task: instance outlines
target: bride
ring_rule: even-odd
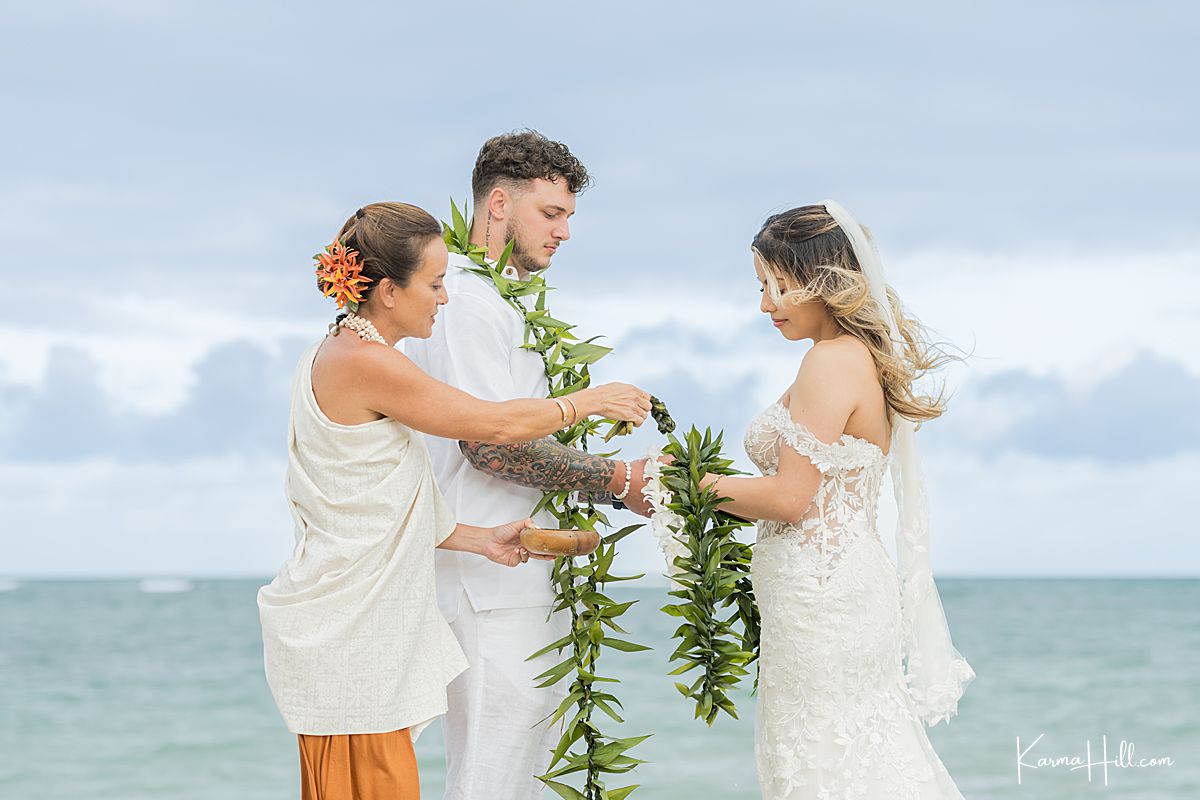
[[[919,323],[902,312],[898,296],[885,284],[870,235],[838,204],[828,201],[770,216],[753,241],[755,268],[763,296],[760,308],[788,341],[813,340],[792,383],[747,429],[745,447],[763,477],[705,477],[730,513],[760,521],[751,574],[762,620],[756,755],[762,794],[770,800],[853,798],[961,798],[961,794],[932,748],[923,727],[953,716],[973,670],[953,647],[929,565],[925,499],[913,438],[916,422],[937,418],[943,411],[941,400],[916,394],[914,380],[946,359],[925,343]],[[877,531],[876,502],[890,461],[902,520],[897,541],[898,568],[888,555]]]

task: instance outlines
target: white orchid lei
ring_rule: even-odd
[[[651,510],[650,525],[658,547],[665,559],[668,578],[676,574],[675,559],[686,555],[687,549],[678,536],[685,524],[684,518],[670,509],[670,505],[673,500],[673,493],[663,485],[663,465],[660,460],[663,452],[663,445],[659,444],[651,447],[647,454],[647,459],[643,473],[646,480],[642,493]]]

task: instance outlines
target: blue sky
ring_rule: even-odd
[[[789,383],[802,355],[761,320],[747,243],[767,213],[830,196],[840,199],[876,232],[891,281],[927,324],[974,355],[949,373],[951,412],[923,432],[935,518],[934,563],[945,574],[1198,574],[1195,520],[1182,502],[1200,472],[1200,354],[1200,236],[1197,232],[1200,143],[1193,93],[1200,11],[1185,3],[836,4],[816,9],[781,3],[571,6],[559,3],[429,6],[136,1],[21,5],[0,10],[8,123],[0,133],[0,232],[9,254],[9,308],[0,325],[0,575],[271,574],[290,549],[290,522],[282,496],[286,389],[297,355],[332,315],[311,284],[309,257],[356,207],[372,200],[405,199],[444,216],[450,196],[465,198],[476,149],[491,134],[528,126],[567,142],[597,176],[551,273],[558,313],[617,345],[599,376],[637,381],[666,399],[681,420],[725,428],[737,456],[745,422]],[[648,538],[627,548],[631,566],[656,569]]]

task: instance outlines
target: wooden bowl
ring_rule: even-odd
[[[594,531],[578,530],[554,530],[534,528],[527,528],[521,532],[521,544],[533,554],[556,556],[580,556],[590,554],[596,550],[600,543],[600,535]]]

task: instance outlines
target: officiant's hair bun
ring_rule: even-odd
[[[370,204],[359,209],[343,225],[336,238],[351,250],[357,251],[363,264],[362,275],[370,279],[363,290],[364,301],[382,278],[389,278],[400,287],[405,287],[420,264],[422,252],[432,239],[442,237],[441,225],[430,213],[416,206],[399,202],[382,202]]]
[[[559,179],[565,180],[568,188],[574,194],[579,194],[591,185],[592,179],[586,168],[571,152],[565,144],[551,140],[534,130],[522,130],[495,136],[486,141],[479,152],[472,175],[472,192],[475,205],[479,206],[496,186],[506,184],[515,185],[539,178],[553,181]]]

